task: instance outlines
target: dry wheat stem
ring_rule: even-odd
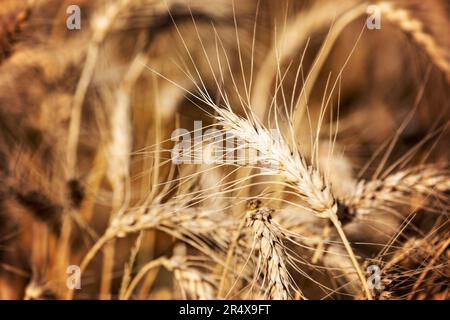
[[[283,28],[279,38],[275,40],[273,46],[263,62],[257,74],[252,101],[252,105],[259,106],[254,110],[260,119],[265,119],[267,111],[267,107],[268,97],[274,77],[279,70],[280,66],[300,50],[307,40],[309,35],[313,34],[332,22],[334,18],[349,8],[354,3],[349,1],[344,4],[341,3],[337,4],[331,0],[325,3],[318,3],[310,8],[306,11],[302,11],[295,19]]]
[[[74,96],[71,109],[71,114],[69,128],[66,154],[69,176],[71,177],[75,175],[75,169],[77,161],[77,148],[81,122],[82,110],[82,106],[96,66],[101,44],[102,43],[117,17],[126,6],[128,6],[131,0],[119,0],[108,6],[104,13],[95,17],[92,24],[93,32],[92,38],[87,50],[86,59],[83,68]]]
[[[112,201],[111,219],[116,215],[121,215],[126,207],[130,197],[129,169],[130,165],[130,157],[132,149],[132,138],[130,97],[132,88],[144,69],[145,63],[144,53],[140,51],[133,60],[120,85],[116,95],[116,103],[111,113],[110,125],[111,127],[111,140],[108,146],[108,169],[106,173],[108,178],[111,182],[113,190]],[[100,295],[101,298],[107,298],[109,294],[114,264],[114,241],[110,241],[105,248],[104,252],[103,267]]]
[[[439,233],[434,237],[430,238],[433,233],[421,239],[411,238],[395,251],[392,257],[383,267],[383,277],[386,283],[390,288],[384,288],[379,297],[387,298],[391,298],[396,289],[403,289],[396,286],[399,286],[391,283],[399,278],[408,281],[416,279],[407,293],[406,299],[412,299],[418,292],[420,285],[429,286],[430,284],[425,284],[424,280],[429,273],[434,273],[445,278],[446,274],[447,264],[435,264],[448,248],[450,241],[448,236],[448,232],[441,232],[434,230]],[[443,261],[447,261],[444,255]],[[432,280],[434,275],[430,276]]]
[[[165,264],[168,258],[164,257],[159,258],[151,261],[138,270],[139,271],[130,283],[131,284],[127,287],[123,297],[124,300],[128,300],[130,298],[136,287],[144,276],[151,270],[155,268],[159,267]]]
[[[301,92],[295,104],[293,118],[294,116],[294,128],[298,128],[301,124],[308,102],[311,96],[311,93],[323,67],[334,45],[339,37],[348,25],[362,15],[366,11],[367,4],[363,3],[342,14],[338,19],[331,29],[319,52],[316,57],[315,61],[307,75]],[[362,33],[360,33],[358,39],[352,49],[352,50],[341,68],[331,91],[330,96],[338,82],[345,68],[349,61]]]
[[[131,250],[130,257],[128,262],[125,266],[124,269],[124,273],[122,277],[121,286],[119,292],[119,299],[126,299],[125,295],[126,295],[128,285],[130,284],[131,274],[133,270],[133,266],[135,262],[140,249],[141,249],[142,242],[144,237],[144,233],[140,232],[136,239],[135,243]]]
[[[415,283],[407,299],[409,300],[413,298],[413,297],[420,285],[423,281],[430,270],[437,260],[450,245],[450,238],[446,239],[448,240],[442,242],[436,250],[436,251],[432,258],[428,263],[424,269]]]
[[[225,289],[225,285],[227,276],[228,269],[232,262],[232,259],[235,253],[236,246],[238,245],[238,242],[242,234],[242,232],[247,222],[246,219],[242,219],[242,220],[237,230],[235,231],[233,239],[230,246],[229,246],[225,263],[225,267],[224,267],[221,275],[221,279],[219,285],[218,294],[217,294],[219,299],[223,298],[223,294]]]

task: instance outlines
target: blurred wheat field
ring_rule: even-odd
[[[0,299],[428,299],[445,300],[450,298],[449,152],[450,86],[450,4],[446,1],[396,1],[220,0],[0,0]],[[69,29],[67,23],[73,5],[80,9],[80,28]],[[369,28],[369,21],[378,14],[380,28]]]

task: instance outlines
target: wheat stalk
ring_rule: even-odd
[[[310,36],[332,23],[335,18],[353,6],[356,2],[350,1],[339,3],[332,1],[327,1],[315,4],[306,10],[301,12],[291,21],[281,28],[281,34],[274,41],[272,47],[262,63],[257,73],[252,100],[252,104],[259,106],[255,111],[257,116],[261,119],[265,119],[267,111],[267,105],[271,91],[272,82],[279,69],[285,62],[294,57],[305,44]]]
[[[97,15],[92,22],[92,36],[91,41],[87,49],[86,60],[73,98],[70,121],[66,154],[68,166],[69,175],[73,176],[75,172],[75,168],[77,161],[77,150],[83,103],[95,69],[101,45],[115,21],[124,8],[130,4],[131,0],[118,0],[113,3],[103,12]]]

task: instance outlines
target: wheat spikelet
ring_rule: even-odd
[[[352,196],[348,199],[343,201],[349,209],[351,213],[360,215],[365,214],[376,209],[388,208],[393,205],[407,205],[413,194],[417,194],[426,196],[435,194],[439,196],[439,194],[450,190],[450,181],[447,171],[431,165],[426,165],[408,169],[391,174],[383,179],[371,181],[360,181],[357,185]]]
[[[257,115],[260,119],[265,119],[267,111],[267,105],[271,89],[272,82],[278,70],[278,68],[295,55],[305,44],[309,36],[315,33],[331,24],[336,16],[338,16],[356,4],[354,1],[349,1],[338,3],[331,1],[324,1],[311,6],[308,10],[302,11],[291,21],[281,29],[281,34],[277,36],[270,51],[265,58],[256,76],[256,80],[252,100],[252,104],[259,106],[255,111]],[[297,32],[302,29],[305,32]]]
[[[190,261],[184,257],[174,256],[165,264],[167,269],[173,272],[175,279],[178,283],[185,299],[208,300],[215,299],[216,297],[217,285],[211,274],[200,270],[197,268],[190,266]]]
[[[258,278],[261,273],[263,278],[261,286],[264,291],[264,297],[277,300],[285,300],[291,298],[290,288],[292,287],[291,277],[289,275],[286,263],[287,259],[287,255],[282,241],[284,236],[280,228],[272,219],[271,213],[274,211],[267,208],[260,208],[249,212],[247,220],[247,227],[251,228],[253,235],[253,240],[252,251],[256,249],[258,253],[257,264],[255,274]]]

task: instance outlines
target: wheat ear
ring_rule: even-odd
[[[430,194],[439,194],[450,190],[450,180],[448,172],[432,165],[425,165],[412,168],[394,173],[382,179],[370,181],[360,181],[357,185],[351,197],[343,201],[349,210],[351,214],[362,215],[376,209],[380,210],[396,204],[405,204],[412,194],[422,195],[426,196]]]
[[[213,274],[206,273],[190,265],[189,260],[183,257],[175,256],[166,263],[166,267],[169,271],[173,271],[174,277],[177,281],[183,294],[184,298],[188,299],[205,300],[210,300],[216,298],[217,285],[212,275]]]
[[[123,298],[128,300],[140,282],[149,271],[156,268],[163,267],[167,270],[173,273],[175,279],[178,283],[183,294],[184,298],[206,300],[216,299],[216,282],[211,274],[203,272],[194,266],[188,258],[175,255],[172,258],[162,257],[151,261],[142,267],[127,288]]]
[[[397,26],[406,33],[410,34],[415,41],[422,47],[432,60],[436,66],[438,66],[446,75],[450,81],[450,62],[446,55],[446,53],[436,42],[434,37],[424,31],[424,26],[422,22],[414,17],[405,9],[401,8],[397,8],[390,2],[380,2],[378,5],[383,16],[390,22]]]
[[[115,216],[104,234],[91,248],[82,261],[80,265],[81,274],[83,273],[96,254],[109,242],[114,239],[122,237],[132,233],[137,233],[146,230],[158,230],[169,234],[182,241],[187,243],[211,256],[214,259],[218,254],[209,248],[212,244],[220,251],[225,251],[229,241],[229,230],[234,227],[234,222],[225,219],[225,217],[216,211],[202,208],[194,208],[186,207],[181,204],[169,203],[165,204],[155,204],[146,208],[140,208],[136,210],[127,212],[119,216]],[[68,297],[71,297],[72,293],[68,293]]]
[[[291,298],[290,289],[292,286],[292,281],[287,269],[286,262],[288,259],[282,240],[284,235],[281,229],[272,219],[271,215],[274,210],[267,208],[259,208],[253,211],[250,211],[247,220],[247,227],[252,229],[253,237],[253,245],[252,252],[256,247],[259,254],[255,274],[257,278],[262,273],[263,279],[262,288],[266,287],[264,297],[277,300],[285,300]]]
[[[296,149],[292,150],[282,137],[275,138],[272,132],[268,130],[256,121],[252,121],[239,117],[231,111],[215,106],[215,110],[218,114],[217,119],[226,132],[230,134],[243,143],[245,147],[255,150],[258,154],[259,166],[271,170],[268,174],[280,175],[295,188],[298,194],[309,206],[312,211],[319,217],[330,219],[337,231],[347,251],[361,283],[362,288],[368,299],[372,299],[371,293],[367,285],[366,280],[362,271],[345,234],[337,215],[338,205],[336,200],[332,193],[330,185],[316,169],[307,165],[306,160]]]

